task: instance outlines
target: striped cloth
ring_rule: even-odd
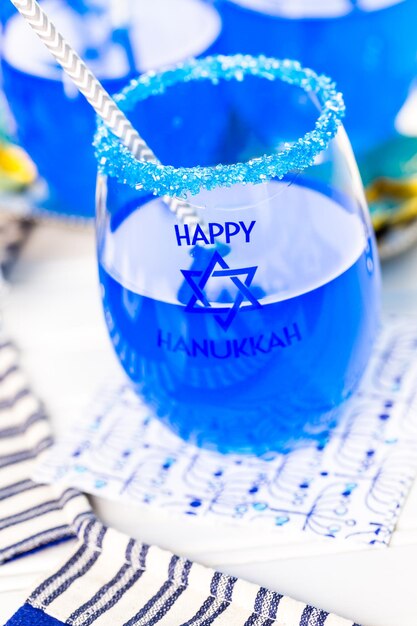
[[[0,339],[0,564],[17,556],[68,538],[76,536],[75,524],[84,518],[92,515],[87,499],[77,491],[71,488],[64,490],[35,483],[30,477],[39,455],[52,444],[50,427],[41,404],[29,389],[25,378],[18,366],[16,350],[11,343]]]
[[[153,546],[143,544],[103,525],[93,514],[86,498],[74,489],[61,490],[35,483],[30,476],[37,457],[52,444],[50,428],[41,405],[29,389],[26,381],[18,366],[16,350],[9,342],[0,343],[0,563],[71,537],[75,539],[70,555],[60,567],[36,587],[26,602],[8,622],[7,626],[59,626],[63,624],[74,626],[180,626],[332,626],[352,626],[352,622],[296,601],[280,594],[211,570]]]
[[[218,626],[352,626],[352,622],[337,617],[274,592],[206,568],[155,547],[142,544],[104,526],[98,520],[86,520],[81,525],[79,532],[80,539],[70,556],[58,570],[38,586],[18,613],[8,622],[7,626],[35,625],[108,626],[208,626],[212,624]]]
[[[0,265],[4,273],[8,272],[18,253],[19,249],[24,243],[32,225],[29,219],[14,217],[0,212]]]

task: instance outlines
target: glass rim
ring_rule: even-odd
[[[207,166],[177,167],[146,161],[138,161],[105,124],[102,120],[98,119],[94,142],[99,174],[116,178],[120,183],[158,195],[185,198],[199,193],[203,189],[211,191],[217,187],[230,187],[236,183],[251,184],[265,183],[273,178],[281,179],[293,170],[301,171],[312,165],[319,154],[326,150],[331,140],[335,137],[345,112],[343,97],[329,77],[321,75],[293,60],[240,54],[230,56],[218,55],[184,61],[158,72],[150,71],[133,80],[114,98],[122,110],[128,113],[136,103],[154,95],[161,95],[174,84],[205,80],[215,84],[222,80],[243,80],[245,76],[254,76],[272,81],[277,80],[301,88],[308,94],[316,94],[321,108],[313,129],[294,142],[284,142],[282,150],[252,158],[245,162]]]

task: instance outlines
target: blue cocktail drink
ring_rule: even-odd
[[[345,124],[356,153],[360,156],[390,138],[395,133],[394,120],[406,100],[412,81],[417,75],[417,40],[415,36],[415,26],[417,22],[417,0],[218,0],[217,4],[223,19],[223,29],[221,51],[227,54],[243,53],[282,57],[297,58],[305,65],[332,76],[344,94],[347,110]]]
[[[366,365],[378,327],[379,313],[379,266],[363,194],[349,144],[339,123],[342,107],[340,99],[326,81],[292,63],[242,57],[220,58],[193,62],[161,77],[138,80],[118,100],[141,132],[139,101],[172,95],[186,83],[190,99],[201,80],[208,83],[217,97],[228,100],[228,81],[241,81],[244,94],[246,84],[283,83],[289,98],[271,113],[281,116],[281,143],[273,146],[235,113],[219,128],[218,167],[175,167],[136,163],[102,126],[96,140],[101,173],[98,182],[98,254],[104,311],[109,332],[120,361],[142,397],[152,410],[180,436],[199,445],[220,450],[259,453],[269,450],[285,450],[308,440],[322,445],[337,420],[341,404],[355,390]],[[167,209],[166,193],[185,195],[200,219],[200,225],[182,223]],[[168,140],[164,162],[170,157],[178,164],[178,146]],[[307,121],[315,114],[316,129],[308,132]],[[164,120],[160,120],[157,131],[164,136]],[[299,96],[304,94],[301,116]],[[204,116],[201,131],[204,137]]]
[[[94,215],[94,181],[96,165],[91,145],[95,127],[94,112],[54,61],[50,54],[32,33],[19,15],[13,15],[6,24],[2,49],[2,68],[5,92],[17,125],[18,139],[34,160],[41,175],[48,182],[48,196],[42,200],[42,208],[71,216],[90,217]],[[154,0],[150,2],[127,2],[130,13],[126,24],[120,24],[109,7],[123,5],[122,1],[113,3],[96,0],[79,0],[78,5],[85,6],[85,12],[76,11],[69,4],[55,0],[44,0],[44,8],[71,43],[92,69],[110,93],[116,93],[134,76],[141,72],[204,53],[213,48],[220,31],[220,20],[214,9],[198,0]],[[174,32],[171,23],[180,13],[181,19]],[[191,104],[187,115],[192,116]]]

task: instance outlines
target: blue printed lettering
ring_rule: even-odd
[[[246,338],[239,342],[237,339],[233,340],[234,354],[235,357],[238,358],[242,356],[250,356],[250,354],[244,350],[245,347],[248,342],[248,338]]]
[[[270,348],[266,349],[262,348],[261,345],[264,339],[264,335],[261,335],[257,338],[251,337],[250,344],[251,342],[252,351],[252,353],[255,357],[258,351],[259,352],[266,354],[270,351]]]
[[[194,339],[187,340],[183,336],[173,337],[171,332],[164,333],[162,330],[158,330],[157,343],[158,347],[168,352],[182,352],[188,356],[194,358],[213,358],[222,360],[232,358],[251,358],[270,353],[276,349],[288,348],[295,342],[302,342],[302,336],[297,324],[293,323],[290,327],[283,327],[281,333],[272,332],[266,335],[264,334],[236,339],[218,340],[204,339],[198,341]]]
[[[240,234],[243,235],[245,244],[249,244],[251,239],[251,234],[257,221],[251,221],[248,226],[242,221],[237,222],[225,222],[224,227],[221,223],[212,222],[208,223],[206,229],[198,224],[193,232],[187,224],[182,225],[176,224],[174,226],[177,244],[179,246],[186,245],[184,246],[209,245],[214,245],[217,240],[223,237],[226,243],[230,244],[232,239]]]
[[[255,221],[252,221],[247,229],[246,226],[244,222],[240,221],[239,223],[242,229],[245,234],[245,241],[246,243],[250,243],[250,235],[256,223]]]
[[[224,233],[224,228],[221,224],[215,223],[209,223],[208,227],[209,229],[210,239],[210,243],[213,244],[216,238],[220,236]]]
[[[182,240],[185,240],[187,246],[191,245],[191,243],[188,225],[184,224],[184,233],[182,236],[180,233],[180,228],[178,224],[174,226],[177,239],[178,246],[182,246]]]
[[[291,334],[288,328],[284,328],[284,334],[287,341],[287,345],[292,345],[292,340],[297,340],[299,343],[302,339],[301,334],[298,327],[296,323],[292,324],[293,331]]]
[[[271,335],[269,346],[271,350],[277,347],[279,347],[286,348],[287,346],[278,335],[277,335],[273,332]]]
[[[173,349],[173,352],[183,352],[187,354],[189,356],[191,356],[191,353],[184,339],[185,338],[180,337],[176,343]]]
[[[240,225],[234,222],[226,222],[225,225],[226,243],[229,244],[232,237],[236,236],[240,231],[241,230]]]
[[[193,236],[192,243],[193,246],[197,245],[200,242],[206,244],[206,245],[210,243],[210,241],[206,236],[203,229],[200,225],[197,225]]]

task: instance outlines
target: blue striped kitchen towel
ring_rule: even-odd
[[[63,624],[76,626],[193,626],[353,626],[352,622],[294,600],[280,594],[214,571],[155,547],[143,544],[103,525],[94,515],[85,497],[73,488],[63,490],[39,484],[30,479],[34,464],[52,442],[50,427],[40,403],[30,390],[18,364],[16,351],[10,343],[0,339],[0,563],[68,538],[75,539],[69,555],[60,567],[36,587],[26,602],[8,622],[7,626],[59,626]]]
[[[54,574],[39,584],[26,603],[8,622],[6,626],[59,626],[66,624],[73,626],[196,626],[326,626],[352,626],[352,622],[291,599],[278,593],[214,571],[155,547],[140,543],[102,525],[98,520],[91,519],[82,521],[79,530],[79,539],[70,556]]]
[[[77,490],[70,488],[65,489],[37,483],[30,478],[37,460],[52,443],[50,427],[41,404],[28,387],[27,381],[18,365],[17,352],[13,345],[0,337],[0,564],[26,553],[75,536],[75,523],[92,514],[87,499]]]

